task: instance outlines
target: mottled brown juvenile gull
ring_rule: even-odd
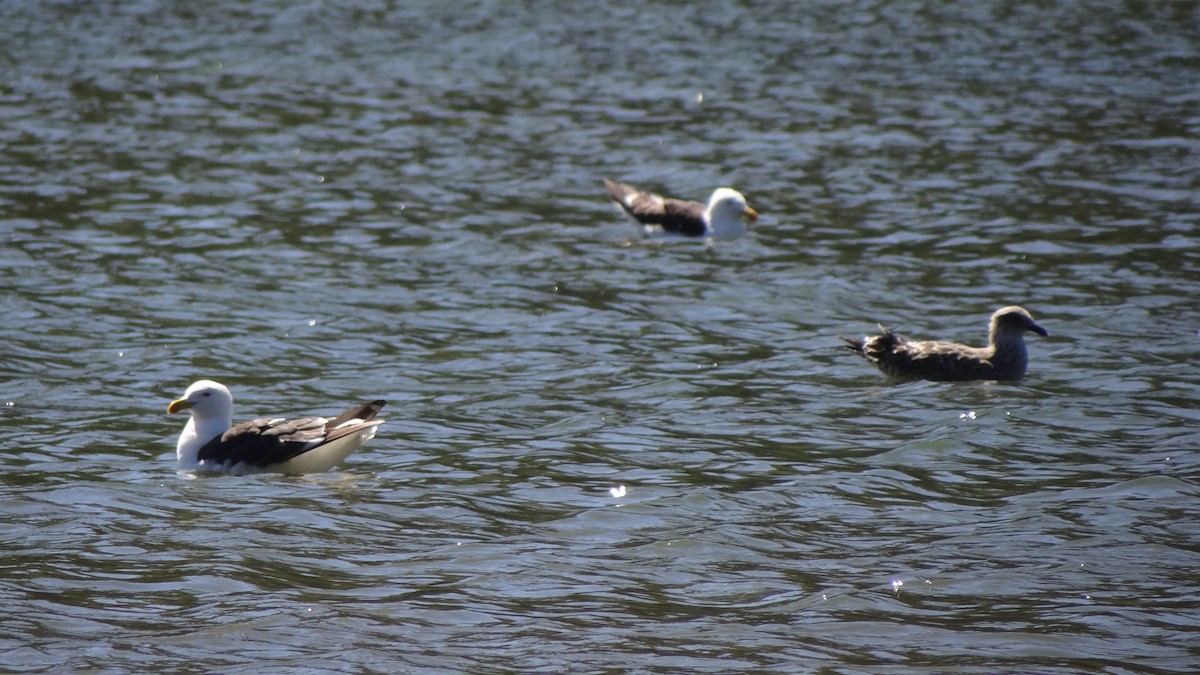
[[[375,436],[376,427],[385,421],[374,418],[385,404],[384,400],[375,400],[352,408],[333,419],[312,416],[294,419],[276,418],[260,418],[233,425],[233,398],[227,387],[214,381],[200,380],[189,386],[183,397],[169,404],[168,414],[189,410],[191,416],[177,442],[178,465],[181,470],[237,474],[276,472],[296,474],[324,472],[338,464],[360,446]]]
[[[882,372],[893,377],[942,381],[985,380],[1016,380],[1023,376],[1027,367],[1027,353],[1023,337],[1027,331],[1047,336],[1047,331],[1036,323],[1028,311],[1018,306],[1009,306],[997,310],[991,317],[987,347],[978,348],[945,341],[911,341],[880,325],[881,334],[857,339],[841,337],[848,344],[847,348],[877,365]]]
[[[713,192],[707,205],[694,201],[679,200],[641,191],[627,184],[615,182],[605,177],[604,182],[611,197],[624,211],[641,225],[644,235],[649,238],[661,238],[674,237],[731,239],[745,235],[749,224],[757,220],[759,214],[747,205],[745,197],[737,191],[730,188],[719,188]]]

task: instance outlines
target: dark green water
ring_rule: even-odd
[[[1191,3],[601,3],[135,3],[0,3],[0,607],[0,669],[15,672],[1109,672],[1192,672],[1200,668],[1200,301],[1200,15]],[[191,479],[174,471],[174,442],[184,420],[165,415],[165,404],[202,376],[232,387],[240,416],[338,412],[354,400],[389,399],[379,436],[332,474]],[[895,384],[837,346],[883,321],[911,335],[981,343],[995,307],[1027,306],[1052,335],[1029,340],[1030,374],[1020,384]],[[623,246],[632,229],[604,198],[602,175],[695,199],[732,184],[764,215],[754,235],[731,243]]]

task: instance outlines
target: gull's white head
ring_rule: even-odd
[[[757,220],[759,214],[753,208],[749,207],[744,196],[739,192],[730,188],[719,188],[712,194],[706,210],[713,237],[737,237],[745,233],[750,224]]]
[[[172,401],[168,407],[168,413],[173,414],[185,410],[189,410],[194,418],[205,419],[224,419],[228,422],[232,421],[233,398],[228,388],[221,384],[210,380],[200,380],[189,386],[182,398]]]
[[[167,408],[168,413],[172,414],[187,410],[191,415],[177,443],[177,457],[181,468],[193,468],[196,463],[199,449],[208,442],[228,430],[232,424],[233,410],[233,399],[229,390],[222,384],[209,380],[200,380],[189,386],[182,398],[172,401]]]

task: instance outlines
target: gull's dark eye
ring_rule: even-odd
[[[202,393],[203,398],[204,397],[208,397],[211,396],[211,392],[206,392],[208,391]]]

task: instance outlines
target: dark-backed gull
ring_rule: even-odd
[[[757,220],[759,214],[747,205],[745,197],[737,191],[730,188],[719,188],[713,192],[707,205],[697,202],[664,197],[657,194],[641,191],[625,183],[618,183],[605,177],[604,182],[612,199],[629,215],[641,225],[644,235],[649,238],[679,237],[732,239],[745,235],[749,224]]]
[[[228,388],[214,381],[200,380],[189,386],[183,397],[170,403],[167,410],[171,414],[187,410],[192,414],[177,442],[178,465],[181,470],[238,474],[273,472],[297,474],[328,471],[376,434],[376,428],[385,421],[375,417],[386,403],[382,400],[375,400],[352,408],[333,419],[312,416],[294,419],[276,418],[260,418],[233,425],[233,398]]]
[[[1028,311],[1018,306],[1007,306],[993,313],[989,327],[988,346],[980,348],[944,341],[910,341],[880,324],[881,334],[855,339],[842,337],[848,349],[861,355],[890,377],[943,381],[982,380],[1019,380],[1026,371],[1028,358],[1023,336],[1028,331],[1047,337],[1048,332],[1036,323]]]

